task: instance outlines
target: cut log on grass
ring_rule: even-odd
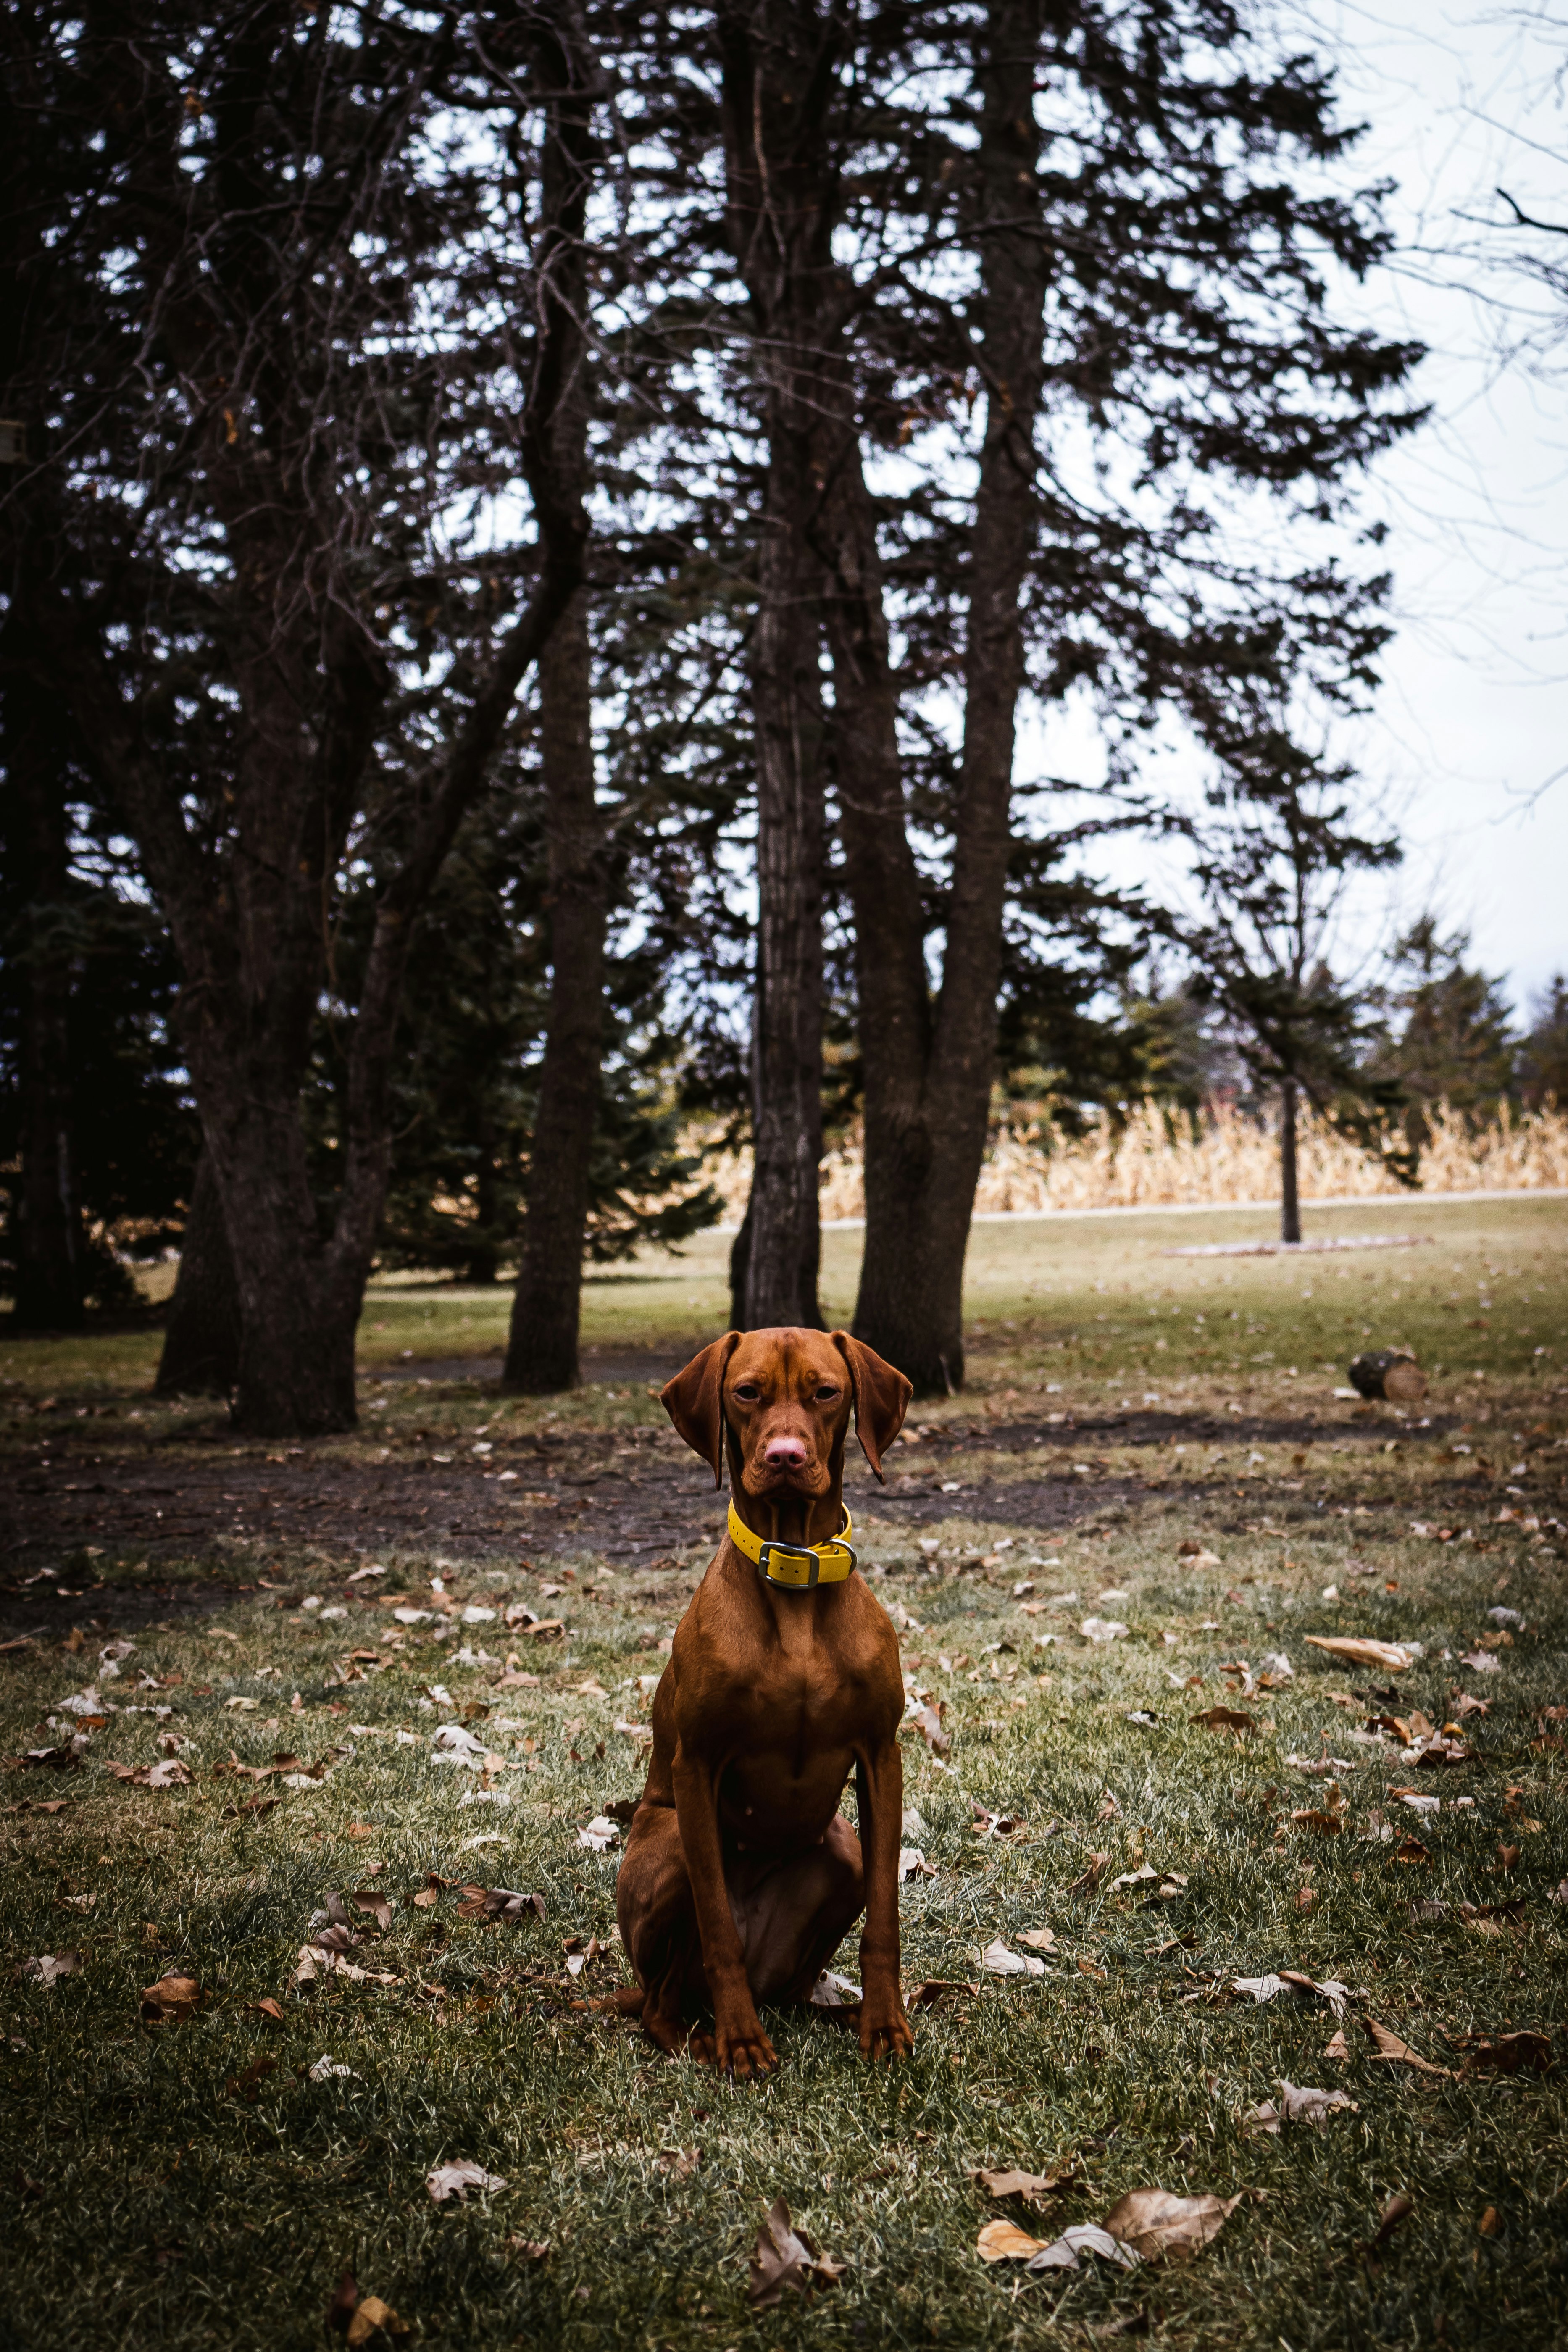
[[[1426,1396],[1428,1386],[1426,1377],[1409,1350],[1386,1349],[1367,1352],[1355,1359],[1348,1368],[1350,1381],[1363,1399],[1401,1402],[1417,1402]]]

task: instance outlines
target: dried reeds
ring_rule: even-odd
[[[1209,1203],[1273,1202],[1279,1192],[1279,1139],[1273,1129],[1221,1102],[1205,1110],[1196,1134],[1152,1106],[1138,1108],[1120,1126],[1103,1115],[1079,1139],[1036,1125],[1003,1127],[994,1136],[982,1170],[975,1202],[977,1213],[1042,1213],[1056,1210]],[[1553,1108],[1517,1114],[1504,1102],[1491,1123],[1476,1129],[1444,1105],[1427,1113],[1428,1138],[1420,1160],[1421,1189],[1426,1194],[1568,1188],[1568,1112]],[[1299,1183],[1303,1200],[1399,1195],[1403,1189],[1389,1171],[1309,1112],[1299,1119]],[[864,1213],[862,1153],[858,1133],[823,1161],[820,1196],[824,1221],[859,1218]],[[750,1154],[725,1155],[712,1169],[710,1180],[724,1199],[727,1222],[743,1215],[752,1174]]]

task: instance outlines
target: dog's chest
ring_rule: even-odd
[[[773,1753],[796,1760],[813,1753],[838,1754],[860,1745],[877,1729],[876,1679],[868,1662],[827,1643],[802,1643],[782,1652],[773,1649],[752,1660],[736,1660],[727,1675],[723,1706],[729,1745],[741,1753]]]

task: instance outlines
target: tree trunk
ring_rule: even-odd
[[[16,971],[20,1016],[16,1076],[20,1181],[14,1196],[13,1245],[16,1265],[14,1328],[29,1330],[75,1329],[83,1320],[81,1232],[74,1168],[68,1027],[72,979],[68,908],[69,866],[64,754],[43,693],[35,681],[16,625],[6,628],[4,707],[8,845],[17,910],[6,954]]]
[[[1033,429],[1043,383],[1042,328],[1047,267],[1033,183],[1039,141],[1032,105],[1042,0],[994,0],[981,36],[975,72],[983,98],[977,170],[982,278],[978,359],[986,384],[986,418],[970,561],[963,739],[942,985],[932,1007],[926,981],[920,881],[907,838],[879,567],[857,440],[846,435],[832,457],[833,493],[824,510],[834,578],[829,603],[842,830],[856,924],[866,1097],[866,1241],[854,1330],[912,1379],[918,1394],[951,1393],[963,1381],[963,1274],[973,1196],[984,1153],[993,1082],[1016,707],[1024,675],[1021,597],[1035,538]]]
[[[810,0],[738,0],[720,9],[728,235],[747,287],[768,446],[768,469],[758,557],[758,608],[750,653],[758,800],[756,999],[753,1024],[753,1183],[736,1265],[741,1328],[823,1325],[819,1304],[824,844],[821,691],[818,668],[820,567],[808,544],[813,447],[820,419],[820,385],[848,316],[830,252],[837,188],[825,128],[845,23]]]
[[[155,1386],[158,1394],[194,1393],[228,1396],[238,1380],[242,1334],[240,1299],[225,1221],[220,1189],[205,1150],[198,1160]]]
[[[822,1145],[821,1084],[824,822],[818,754],[820,730],[816,618],[810,604],[800,539],[805,486],[798,431],[778,415],[770,441],[770,474],[759,572],[759,609],[753,639],[752,695],[757,752],[758,836],[757,859],[758,917],[755,971],[753,1163],[743,1328],[823,1327],[816,1290],[820,1237],[818,1172]]]
[[[1280,1085],[1281,1242],[1298,1244],[1301,1238],[1298,1188],[1297,1117],[1297,1087],[1295,1081],[1287,1077]]]
[[[728,1270],[731,1297],[730,1313],[730,1328],[741,1330],[746,1329],[747,1297],[746,1287],[752,1225],[752,1196],[749,1196],[746,1210],[731,1247]]]
[[[550,899],[552,985],[545,1049],[532,1142],[527,1216],[503,1375],[505,1386],[537,1394],[568,1390],[578,1384],[581,1281],[601,1066],[608,877],[605,821],[597,809],[592,729],[592,656],[587,592],[579,587],[541,657],[542,725]],[[555,43],[546,63],[552,97],[543,162],[542,205],[550,227],[541,268],[548,341],[553,354],[554,391],[535,436],[529,471],[536,499],[558,533],[581,550],[587,534],[589,368],[582,323],[588,309],[584,228],[590,159],[588,81],[576,55]]]
[[[581,1283],[603,1039],[605,950],[608,887],[604,821],[597,808],[591,725],[591,657],[586,595],[580,592],[548,646],[540,669],[549,866],[552,977],[547,1034],[535,1123],[521,1264],[512,1310],[503,1379],[505,1386],[537,1395],[577,1386]]]

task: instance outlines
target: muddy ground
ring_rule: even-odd
[[[596,1556],[619,1571],[651,1572],[647,1601],[669,1600],[658,1577],[701,1565],[722,1528],[724,1506],[700,1463],[663,1427],[517,1434],[498,1423],[489,1444],[450,1427],[377,1429],[371,1413],[354,1439],[272,1446],[237,1444],[220,1412],[198,1424],[142,1436],[121,1412],[68,1407],[39,1417],[39,1437],[11,1453],[0,1547],[0,1616],[14,1630],[53,1591],[65,1600],[120,1591],[122,1568],[202,1561],[216,1596],[281,1558],[460,1557],[514,1567]],[[940,1527],[950,1555],[971,1536],[1042,1539],[1117,1524],[1145,1498],[1179,1496],[1219,1530],[1269,1525],[1283,1536],[1352,1510],[1340,1493],[1353,1463],[1358,1544],[1403,1532],[1407,1486],[1388,1461],[1389,1433],[1379,1416],[1124,1410],[916,1426],[917,1441],[896,1448],[880,1489],[852,1444],[845,1488],[859,1538],[889,1570],[925,1564],[919,1538]],[[1423,1488],[1424,1507],[1462,1514],[1489,1469],[1443,1462]],[[1436,1414],[1417,1433],[1399,1429],[1400,1454],[1443,1448],[1455,1417]],[[446,1361],[399,1366],[405,1379],[451,1386],[456,1367]],[[470,1360],[464,1386],[483,1411],[482,1372]],[[182,1580],[174,1597],[198,1606],[197,1591]]]

